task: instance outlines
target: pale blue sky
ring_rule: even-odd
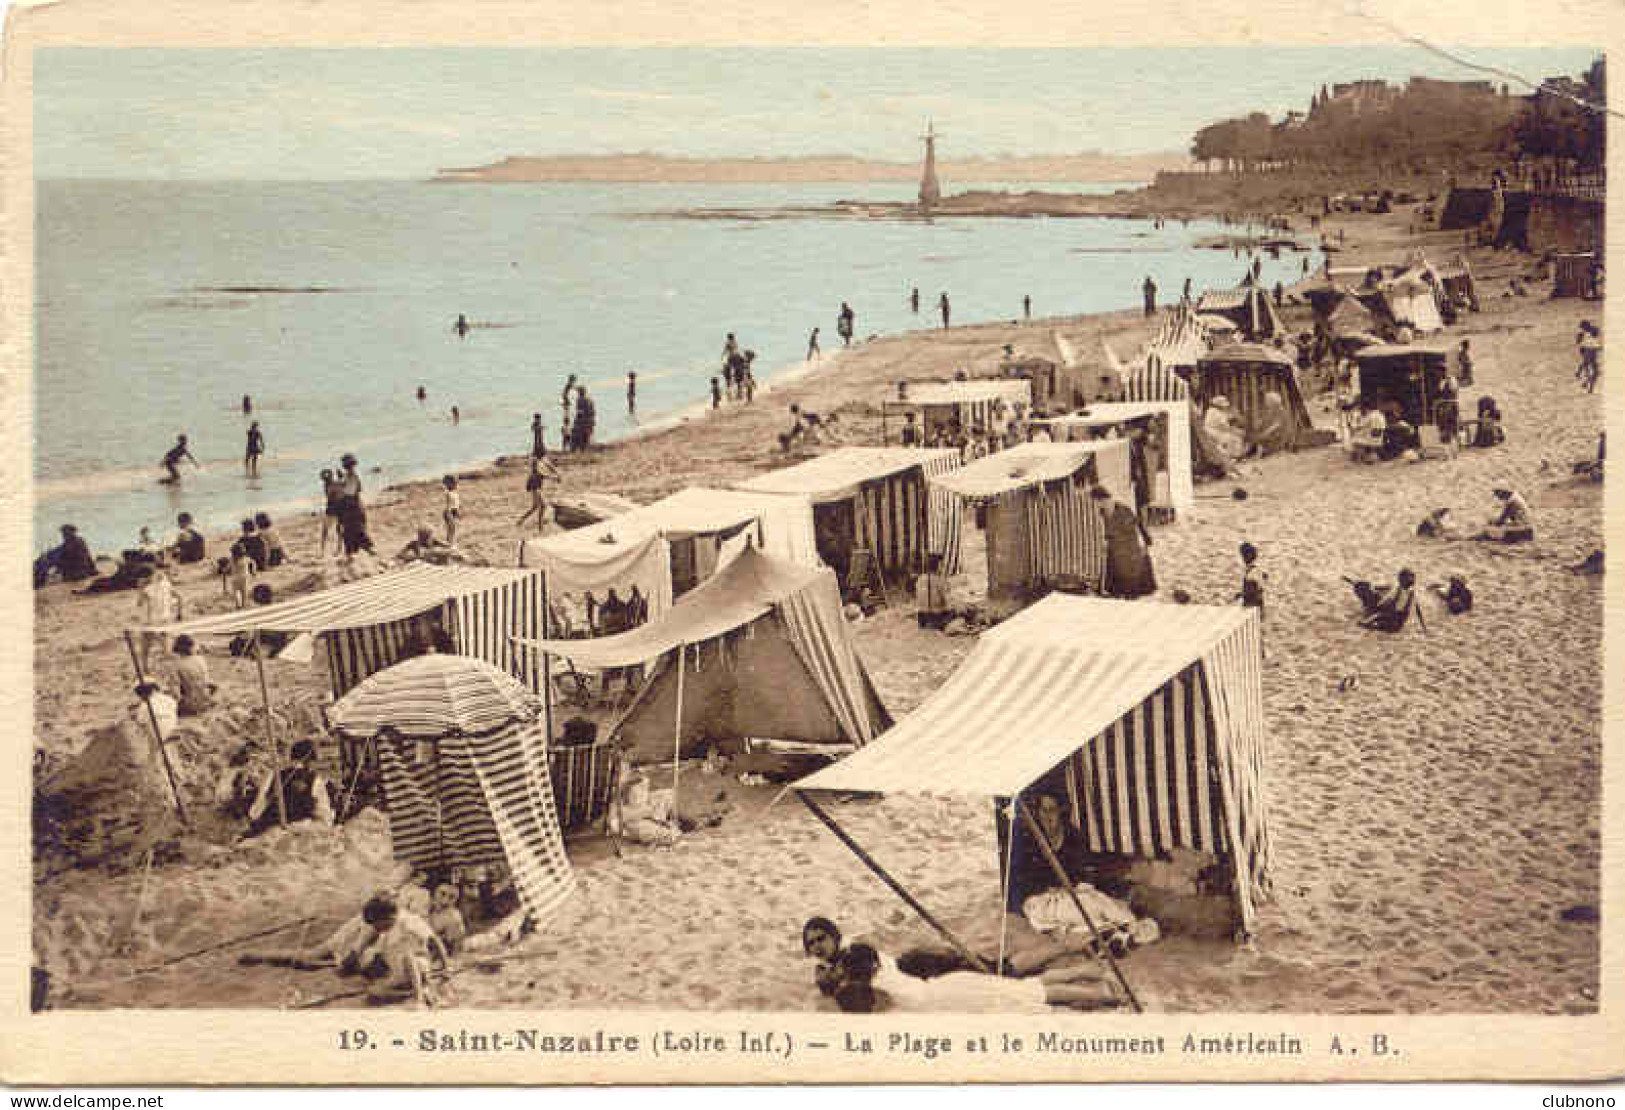
[[[1185,150],[1196,127],[1255,108],[1274,115],[1303,106],[1318,85],[1368,76],[1400,81],[1412,73],[1460,80],[1483,76],[1416,47],[1359,48],[1068,49],[1045,51],[1001,49],[349,49],[345,50],[47,49],[35,54],[36,174],[41,177],[284,179],[422,178],[441,167],[478,165],[508,156],[648,151],[687,156],[789,156],[841,153],[892,161],[913,159],[928,116],[944,131],[943,157],[998,154],[1131,153]],[[1536,78],[1583,71],[1595,52],[1577,48],[1462,49],[1460,55]]]

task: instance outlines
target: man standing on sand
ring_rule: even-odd
[[[629,371],[627,375],[627,409],[629,421],[635,425],[638,421],[636,407],[637,376],[635,371]]]
[[[1156,299],[1157,287],[1152,277],[1148,275],[1143,282],[1142,288],[1144,307],[1144,315],[1149,318],[1156,313]]]
[[[946,330],[950,327],[950,318],[951,308],[948,294],[944,291],[940,296],[939,301],[939,308],[941,315],[943,329]]]
[[[820,330],[820,327],[814,327],[809,338],[809,342],[806,361],[813,361],[821,358],[821,352],[818,339]]]
[[[584,451],[591,446],[596,420],[594,402],[590,399],[585,385],[580,385],[576,387],[577,394],[575,418],[572,427],[572,432],[576,451]]]
[[[264,438],[257,421],[252,421],[247,432],[245,454],[245,470],[249,478],[257,478],[259,459],[265,449]]]
[[[561,443],[566,451],[573,451],[575,442],[572,432],[572,420],[573,408],[571,394],[576,387],[577,375],[572,372],[568,377],[561,394],[562,419],[561,430]]]

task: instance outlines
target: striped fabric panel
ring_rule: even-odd
[[[614,794],[616,749],[609,741],[602,741],[593,745],[553,746],[548,751],[549,770],[556,807],[562,827],[567,831],[590,826],[608,811]]]
[[[1122,375],[1126,401],[1154,401],[1161,402],[1185,400],[1189,393],[1187,383],[1159,360],[1151,360],[1145,365],[1125,370]]]
[[[1103,525],[1086,488],[1067,481],[1035,493],[1027,501],[1027,520],[1035,586],[1053,583],[1059,575],[1080,578],[1098,590],[1104,578],[1106,552]]]
[[[395,858],[409,862],[416,868],[428,869],[438,865],[442,857],[441,821],[438,801],[426,774],[421,776],[407,759],[398,752],[394,742],[386,739],[376,743]]]
[[[1218,782],[1212,771],[1215,739],[1214,718],[1201,688],[1199,667],[1193,664],[1077,751],[1067,762],[1068,793],[1082,803],[1078,811],[1091,851],[1153,856],[1178,847],[1221,854],[1227,842]]]
[[[1264,394],[1275,391],[1281,395],[1292,423],[1295,437],[1302,436],[1312,425],[1312,420],[1296,384],[1285,367],[1269,371],[1221,363],[1204,367],[1201,375],[1200,400],[1204,405],[1215,396],[1224,396],[1229,400],[1234,417],[1250,427],[1264,410]]]
[[[540,924],[573,892],[575,881],[562,841],[545,752],[545,741],[532,725],[482,738],[465,738],[447,744],[461,748],[462,760],[475,776],[482,793],[482,810],[497,842],[524,906]]]
[[[436,604],[413,617],[365,627],[340,630],[326,635],[330,673],[334,698],[340,698],[372,675],[391,666],[400,659],[409,640],[414,622],[436,609]]]
[[[1262,705],[1256,684],[1263,660],[1257,618],[1212,647],[1204,656],[1203,667],[1216,694],[1214,700],[1215,718],[1223,736],[1220,749],[1225,755],[1221,778],[1228,815],[1227,841],[1232,847],[1231,855],[1244,928],[1251,930],[1257,902],[1267,899],[1272,886],[1273,844],[1269,831],[1264,786]]]
[[[923,475],[917,469],[864,485],[858,494],[856,519],[857,545],[873,552],[883,571],[889,574],[911,572],[918,568],[925,549],[928,518]]]
[[[930,478],[958,469],[962,464],[958,451],[931,451],[922,465],[922,472],[927,481],[929,505],[928,536],[928,552],[941,558],[940,573],[951,576],[959,574],[962,567],[962,547],[963,501],[958,494],[929,482]]]
[[[258,628],[266,631],[324,633],[367,627],[406,619],[436,607],[448,599],[493,588],[540,575],[539,570],[481,567],[443,567],[414,563],[406,567],[264,607],[220,613],[162,627],[172,634],[229,635]]]
[[[826,575],[804,590],[784,597],[778,610],[796,654],[819,687],[836,716],[847,739],[860,746],[872,740],[877,730],[877,723],[871,720],[868,711],[862,668],[844,623],[838,587],[832,577]]]

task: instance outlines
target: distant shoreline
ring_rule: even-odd
[[[703,184],[918,182],[921,164],[868,161],[851,157],[698,159],[648,154],[618,154],[601,156],[511,157],[482,166],[441,168],[431,180],[435,183],[529,183],[552,182]],[[1188,156],[1172,152],[1140,155],[1088,154],[939,161],[938,172],[944,181],[956,183],[1121,183],[1132,186],[1154,179],[1160,171],[1189,168]]]

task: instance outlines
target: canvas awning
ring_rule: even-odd
[[[967,404],[1003,400],[1008,404],[1031,405],[1031,383],[1025,379],[977,379],[961,381],[916,383],[910,386],[908,399],[896,403],[927,406]]]
[[[1234,343],[1215,349],[1202,359],[1203,363],[1237,362],[1248,363],[1270,363],[1280,365],[1290,369],[1293,365],[1293,360],[1280,350],[1263,344],[1249,343]]]
[[[860,751],[795,783],[795,789],[974,797],[1010,797],[1025,789],[1254,617],[1246,608],[1130,602],[1054,594],[982,635],[968,660],[914,712]]]
[[[844,447],[793,466],[769,472],[735,484],[734,489],[759,494],[783,494],[805,496],[816,505],[851,499],[863,484],[880,480],[934,463],[939,459],[959,455],[956,449],[931,449],[879,447]]]
[[[747,552],[678,600],[663,617],[621,634],[589,639],[536,641],[532,646],[543,652],[570,659],[578,665],[598,669],[642,664],[678,646],[712,640],[767,614],[779,599],[801,590],[821,576],[833,576],[833,571],[771,559],[753,551]]]
[[[1133,494],[1129,479],[1128,443],[1124,440],[1103,440],[1078,443],[1031,443],[1021,444],[975,461],[958,470],[931,478],[932,483],[967,498],[989,499],[1037,485],[1070,477],[1092,459],[1096,459],[1096,473],[1101,483],[1117,497],[1133,503]]]
[[[316,634],[379,625],[411,618],[457,598],[473,596],[540,576],[536,569],[444,566],[417,563],[289,601],[142,629],[173,635],[230,635],[255,631]]]
[[[1191,468],[1190,427],[1190,406],[1188,401],[1175,401],[1096,402],[1082,411],[1033,423],[1046,423],[1058,429],[1073,427],[1101,427],[1158,415],[1166,416],[1168,425],[1168,445],[1169,497],[1175,509],[1188,509],[1194,502],[1194,481]]]

